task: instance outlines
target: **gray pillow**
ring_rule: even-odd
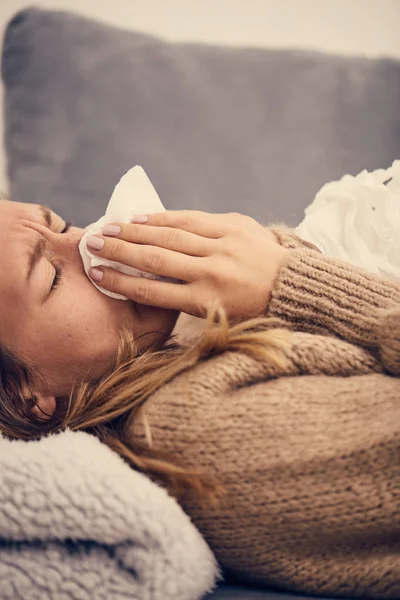
[[[24,201],[46,203],[80,226],[99,218],[119,177],[132,165],[143,165],[167,209],[193,208],[214,212],[238,211],[251,215],[265,223],[280,220],[296,226],[320,185],[345,173],[388,166],[400,152],[400,65],[396,60],[335,57],[320,53],[261,49],[245,49],[169,43],[152,36],[117,29],[69,13],[31,9],[18,13],[8,26],[4,42],[2,72],[5,85],[5,135],[12,198]]]

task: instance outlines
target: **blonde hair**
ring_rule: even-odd
[[[194,492],[203,504],[208,503],[215,504],[224,493],[223,485],[211,475],[200,470],[187,468],[169,456],[152,448],[151,425],[147,421],[143,411],[146,401],[154,392],[176,376],[199,363],[227,350],[241,352],[279,367],[284,364],[286,353],[290,345],[291,334],[288,330],[276,328],[273,320],[261,317],[229,325],[224,309],[215,306],[208,312],[204,330],[199,340],[189,347],[179,345],[171,337],[161,348],[153,345],[139,356],[136,343],[130,331],[124,330],[111,368],[99,379],[85,381],[74,387],[66,400],[58,399],[55,413],[45,420],[32,413],[32,406],[37,403],[31,385],[33,369],[14,354],[4,349],[0,352],[0,429],[6,437],[24,439],[36,439],[51,432],[61,431],[67,428],[74,430],[84,430],[96,436],[135,468],[162,482],[171,494],[179,500],[188,493]],[[140,444],[128,434],[133,420],[140,418],[144,421],[147,445]],[[29,386],[32,398],[28,403],[22,394],[22,384]]]

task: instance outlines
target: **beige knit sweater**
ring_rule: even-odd
[[[280,371],[234,351],[210,359],[172,380],[151,396],[146,407],[155,447],[171,452],[187,466],[201,467],[218,476],[230,493],[219,508],[203,510],[194,500],[183,506],[212,548],[224,571],[242,579],[305,593],[347,597],[400,598],[400,285],[373,275],[344,262],[324,257],[318,250],[296,237],[291,229],[278,225],[270,227],[282,245],[292,249],[281,267],[266,314],[277,319],[280,325],[295,331],[286,367]],[[145,439],[142,423],[136,422],[132,431],[143,443]]]

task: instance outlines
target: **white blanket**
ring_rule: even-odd
[[[114,452],[92,435],[68,430],[36,441],[11,441],[0,437],[0,598],[10,600],[127,600],[195,600],[212,590],[221,576],[214,556],[204,539],[178,504],[165,490],[131,468]]]

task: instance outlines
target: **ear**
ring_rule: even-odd
[[[55,410],[56,406],[56,399],[53,395],[41,394],[36,394],[37,402],[32,408],[32,412],[42,419],[46,420],[52,416]]]
[[[36,401],[31,408],[31,412],[42,419],[45,420],[49,419],[53,414],[56,408],[56,397],[52,395],[45,391],[37,392],[34,385],[34,394],[36,398]],[[22,394],[24,398],[28,401],[32,401],[32,396],[31,391],[27,384],[23,384]]]

